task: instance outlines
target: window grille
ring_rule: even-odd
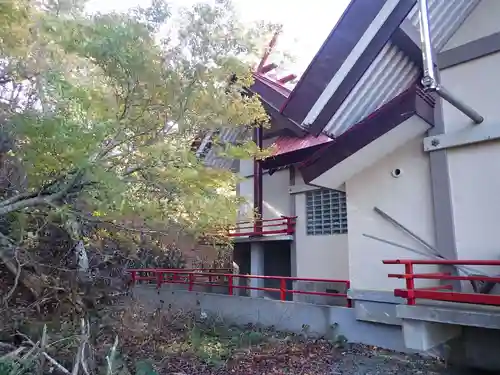
[[[320,189],[306,192],[306,203],[307,235],[323,235],[344,234],[348,232],[347,214],[346,193],[338,190]]]

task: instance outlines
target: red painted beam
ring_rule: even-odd
[[[278,80],[277,82],[281,83],[279,84],[284,84],[293,80],[298,77],[294,74],[290,74],[286,76],[279,79]]]
[[[260,71],[259,69],[259,73],[264,74],[265,74],[277,68],[277,64],[273,63],[271,63],[262,67]]]
[[[383,264],[402,264],[425,265],[483,265],[500,266],[500,260],[439,260],[426,260],[422,259],[416,260],[405,260],[401,259],[399,260],[382,260]]]

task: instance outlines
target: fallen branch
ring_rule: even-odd
[[[15,253],[14,258],[17,263],[17,267],[15,275],[14,283],[13,285],[2,300],[2,304],[6,305],[11,298],[17,288],[21,274],[21,272],[22,266],[17,257],[17,254],[16,255]],[[16,251],[17,252],[17,248]]]
[[[8,343],[0,342],[0,348],[13,349],[17,348],[13,345]]]
[[[45,350],[47,346],[48,337],[47,334],[47,326],[48,325],[44,324],[42,335],[40,343],[40,351],[42,354]],[[39,365],[38,372],[39,375],[43,375],[44,371],[43,370],[45,366],[46,357],[42,355],[40,359]]]
[[[115,339],[114,343],[111,349],[110,354],[106,357],[107,365],[107,375],[113,375],[113,362],[114,362],[117,349],[118,345],[118,336],[116,336]]]
[[[0,357],[0,359],[4,360],[7,359],[19,357],[19,356],[26,348],[22,346],[18,348],[17,348],[10,352]]]
[[[38,279],[32,275],[26,274],[23,275],[21,270],[19,270],[18,264],[16,265],[13,261],[11,257],[7,255],[7,249],[14,251],[16,250],[16,246],[12,240],[8,237],[0,233],[0,261],[5,264],[6,268],[12,273],[17,280],[17,284],[19,281],[28,289],[37,300],[40,295],[40,284]]]
[[[54,359],[50,356],[44,351],[42,349],[41,353],[48,361],[58,369],[65,374],[70,375],[71,375],[70,371],[60,364]],[[23,337],[26,342],[33,346],[33,347],[37,345],[27,336],[18,331],[17,330],[17,334],[22,337]]]
[[[80,347],[81,353],[80,359],[80,363],[85,374],[86,375],[90,375],[90,373],[85,355],[85,349],[88,348],[88,351],[90,355],[92,353],[89,341],[90,337],[90,324],[87,320],[86,326],[82,318],[82,325],[81,329],[82,333],[82,342]]]

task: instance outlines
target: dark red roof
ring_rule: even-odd
[[[264,84],[272,88],[278,92],[286,98],[290,95],[291,91],[291,90],[287,88],[283,85],[259,73],[254,73],[253,75],[255,80],[259,80],[260,81]]]
[[[271,146],[274,147],[273,154],[264,160],[262,163],[263,168],[268,169],[274,169],[296,164],[301,164],[322,147],[334,140],[325,135],[321,134],[317,137],[312,135],[308,135],[304,137],[279,136]]]
[[[272,145],[275,149],[272,154],[272,156],[280,155],[323,144],[333,141],[333,139],[321,133],[318,137],[312,135],[308,135],[302,138],[293,137],[285,136],[279,136],[276,140]]]

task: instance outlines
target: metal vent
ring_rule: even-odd
[[[347,213],[346,196],[345,192],[327,189],[320,189],[306,192],[306,201],[307,235],[323,235],[344,234],[348,232]]]

